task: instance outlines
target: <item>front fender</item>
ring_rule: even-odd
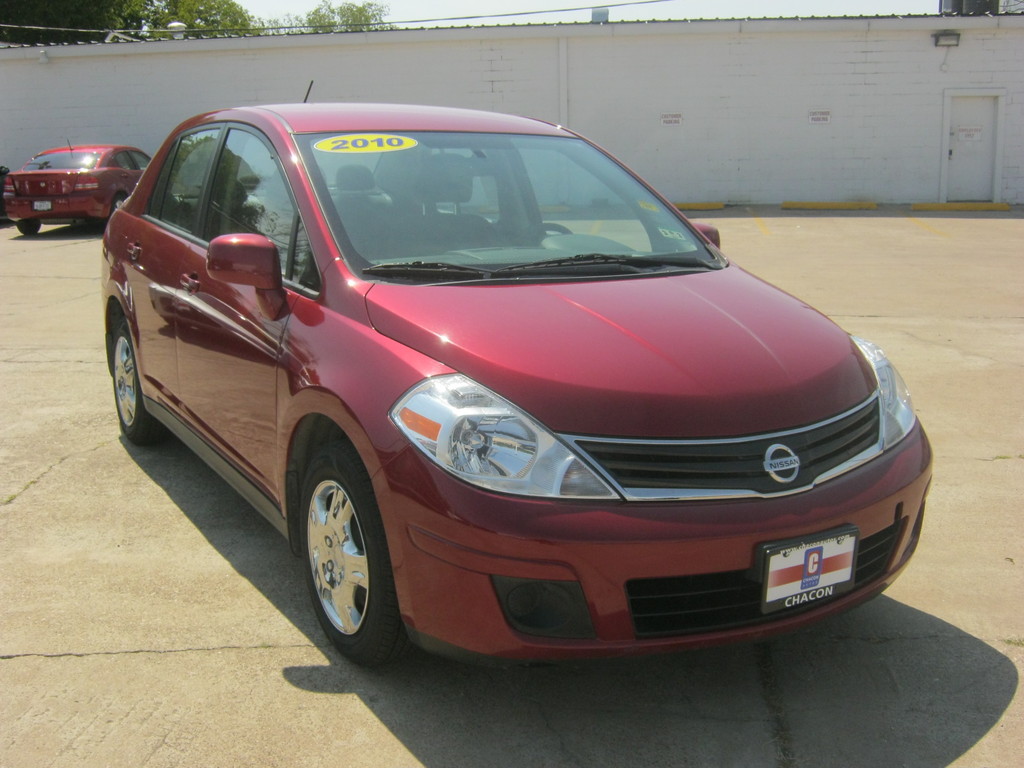
[[[281,488],[287,489],[281,504],[286,516],[298,506],[300,488],[306,467],[318,451],[333,440],[346,440],[353,445],[376,489],[379,503],[384,489],[378,486],[382,467],[408,444],[389,419],[389,410],[400,396],[424,378],[450,372],[448,367],[377,332],[361,318],[335,313],[310,299],[301,298],[295,303],[283,342],[278,371],[277,400]],[[385,525],[390,530],[388,511],[382,508]],[[294,548],[298,533],[290,524]]]

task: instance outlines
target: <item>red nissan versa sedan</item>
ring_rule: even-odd
[[[413,642],[431,651],[521,660],[660,652],[760,637],[810,624],[876,596],[901,573],[918,543],[932,455],[901,377],[876,345],[849,335],[805,304],[731,264],[719,251],[712,227],[696,227],[619,162],[563,126],[493,113],[395,105],[310,104],[229,109],[199,116],[178,126],[105,232],[102,282],[108,354],[121,430],[131,443],[152,443],[169,430],[194,449],[283,533],[301,558],[319,623],[342,654],[363,665],[383,664]]]
[[[29,236],[37,234],[43,224],[65,224],[88,219],[103,221],[131,194],[150,160],[149,156],[137,148],[125,146],[89,145],[61,147],[44,151],[31,159],[18,171],[9,173],[4,180],[3,195],[8,217],[14,221],[21,235]]]

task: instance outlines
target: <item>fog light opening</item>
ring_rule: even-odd
[[[591,638],[595,636],[586,602],[580,583],[571,581],[550,581],[494,576],[492,578],[506,620],[515,629],[525,634],[544,637],[571,638]]]

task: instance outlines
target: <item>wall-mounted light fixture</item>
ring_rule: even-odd
[[[939,47],[955,47],[959,46],[960,38],[960,33],[955,31],[946,30],[933,33],[934,46]]]
[[[42,50],[39,54],[38,60],[40,64],[46,64],[49,62],[49,58],[48,54],[46,50]]]

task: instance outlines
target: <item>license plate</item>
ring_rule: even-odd
[[[824,532],[815,536],[762,545],[760,552],[763,564],[762,614],[790,608],[803,607],[815,602],[826,601],[852,589],[859,534],[858,529],[852,525]]]
[[[33,210],[38,211],[50,211],[52,208],[52,201],[34,201],[33,204]]]

